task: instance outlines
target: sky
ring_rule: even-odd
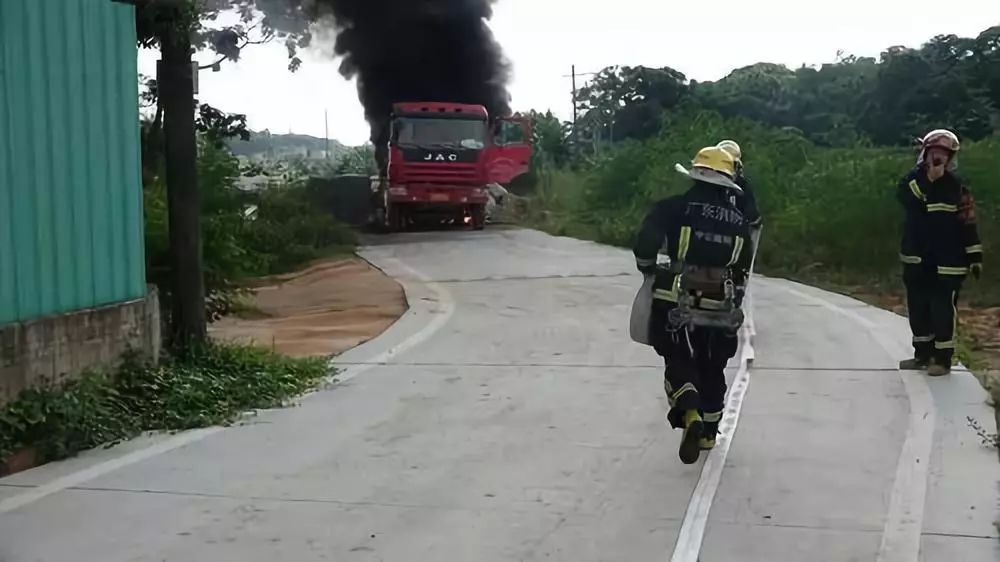
[[[612,3],[581,0],[498,0],[490,25],[513,65],[514,77],[509,87],[515,111],[550,110],[567,120],[572,113],[570,68],[575,65],[579,73],[595,72],[608,65],[670,66],[699,81],[720,79],[734,69],[760,62],[782,63],[790,67],[834,61],[839,50],[849,54],[877,57],[888,45],[917,46],[939,33],[973,37],[1000,22],[1000,2],[993,0],[846,0],[808,3],[804,0],[716,0],[712,2],[656,0],[616,0]],[[369,133],[353,82],[343,79],[337,71],[339,62],[314,49],[301,54],[304,63],[298,73],[287,72],[287,53],[279,43],[246,48],[239,63],[225,62],[220,72],[202,71],[199,76],[199,100],[228,112],[247,114],[251,129],[325,136],[325,111],[328,115],[330,137],[352,146],[366,142]],[[154,76],[157,52],[142,51],[139,56],[139,72]],[[203,64],[214,59],[208,52],[197,56]]]

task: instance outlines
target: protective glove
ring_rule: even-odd
[[[975,279],[978,281],[981,278],[983,266],[982,263],[975,263],[970,266],[970,271]]]

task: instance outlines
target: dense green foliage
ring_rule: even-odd
[[[203,140],[199,152],[199,180],[202,193],[202,222],[206,284],[210,320],[229,312],[245,280],[254,277],[287,271],[310,260],[354,248],[355,234],[347,226],[336,221],[329,211],[316,204],[317,199],[300,181],[256,192],[247,192],[239,189],[240,166],[238,160],[225,147]],[[147,265],[148,278],[159,287],[164,304],[163,311],[170,311],[168,212],[166,190],[161,174],[147,181],[144,191]]]
[[[649,140],[623,142],[583,171],[551,171],[550,189],[539,191],[542,212],[535,218],[541,226],[556,232],[624,246],[630,245],[636,229],[654,201],[687,188],[689,180],[673,171],[674,163],[687,164],[696,150],[725,138],[737,138],[743,146],[748,174],[755,188],[766,223],[758,261],[762,271],[819,281],[865,285],[870,288],[897,284],[901,210],[893,195],[899,178],[914,165],[916,153],[911,149],[870,147],[836,148],[818,146],[797,132],[777,129],[743,118],[727,119],[715,112],[705,111],[666,115],[662,132]],[[1000,187],[995,178],[1000,148],[1000,137],[966,143],[959,160],[959,170],[977,195],[980,228],[987,250],[1000,246]],[[967,296],[983,304],[1000,304],[1000,271],[987,264],[985,280],[968,284]]]
[[[897,46],[887,48],[878,59],[843,56],[835,63],[792,70],[780,65],[762,63],[738,69],[719,82],[689,82],[684,75],[670,68],[608,67],[578,92],[577,103],[582,111],[581,126],[581,148],[598,150],[603,142],[649,138],[658,134],[660,117],[683,104],[716,111],[726,117],[744,117],[777,127],[794,127],[810,140],[823,146],[853,146],[859,142],[881,145],[905,145],[922,132],[943,126],[959,131],[964,138],[978,140],[991,136],[1000,120],[1000,25],[986,30],[974,39],[950,35],[936,36],[918,50]]]
[[[378,168],[376,160],[374,146],[370,144],[366,144],[360,146],[347,148],[337,160],[336,164],[333,169],[333,174],[347,174],[378,175]]]
[[[188,429],[230,422],[245,411],[281,406],[289,399],[313,387],[330,373],[324,359],[291,359],[261,348],[229,345],[213,345],[180,358],[170,358],[158,366],[143,364],[129,358],[115,373],[91,373],[60,388],[43,388],[24,391],[18,399],[0,409],[0,460],[23,448],[34,448],[43,461],[61,459],[86,449],[133,437],[143,431]]]

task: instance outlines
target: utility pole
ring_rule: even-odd
[[[328,109],[324,109],[325,135],[325,156],[326,160],[330,160],[330,147],[329,132],[328,113]]]
[[[592,76],[598,74],[594,72],[582,73],[577,73],[576,70],[575,63],[571,67],[571,74],[567,76],[565,75],[562,77],[570,77],[572,80],[572,91],[573,113],[572,131],[570,135],[571,147],[575,147],[578,134],[577,125],[578,118],[577,87],[576,80],[577,76]]]
[[[198,183],[194,101],[196,80],[188,22],[181,15],[174,25],[165,26],[159,37],[162,56],[158,81],[164,116],[164,145],[166,180],[168,196],[169,235],[172,276],[171,315],[172,344],[185,351],[202,343],[207,336],[201,231],[201,197]]]
[[[578,114],[577,103],[577,97],[576,76],[575,63],[572,67],[572,91],[573,113],[573,131],[574,137],[576,132]]]

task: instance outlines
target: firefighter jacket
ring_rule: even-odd
[[[923,166],[915,168],[901,180],[897,188],[897,198],[905,209],[902,241],[900,248],[900,259],[904,264],[921,266],[940,275],[961,278],[968,273],[970,265],[982,262],[983,250],[977,230],[974,201],[971,192],[953,172],[948,171],[934,183],[930,182]]]
[[[762,219],[751,183],[745,175],[740,174],[736,177],[735,182],[745,193],[736,196],[737,205],[743,213],[751,228],[759,228],[762,224]]]
[[[658,202],[645,218],[637,237],[634,253],[639,271],[656,275],[654,286],[654,300],[677,303],[680,281],[676,272],[657,268],[657,255],[662,251],[668,255],[672,264],[685,264],[708,268],[723,268],[731,270],[733,281],[739,286],[745,285],[754,252],[749,223],[724,188],[697,181],[694,186],[685,194],[668,198]],[[711,302],[704,298],[706,305]]]

